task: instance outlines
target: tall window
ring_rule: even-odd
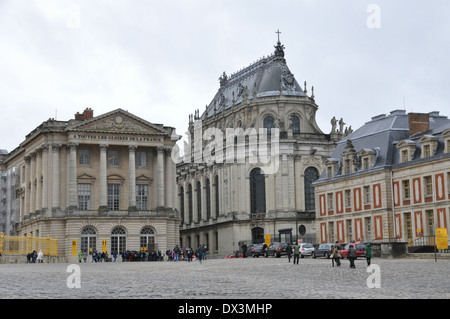
[[[193,207],[192,188],[192,184],[189,184],[188,189],[188,208],[189,218],[188,223],[192,223],[193,221]]]
[[[143,151],[137,151],[136,154],[136,163],[138,167],[146,167],[147,165],[147,153]]]
[[[79,159],[79,164],[82,165],[89,165],[90,163],[90,154],[88,149],[81,149],[78,151]]]
[[[78,185],[78,206],[80,210],[87,210],[91,209],[91,184],[81,183],[79,184]]]
[[[97,232],[94,227],[89,226],[82,228],[81,235],[81,251],[89,253],[92,253],[96,248],[97,236]]]
[[[350,208],[351,206],[351,190],[347,189],[346,191],[345,189],[345,206],[346,208]]]
[[[265,178],[264,174],[260,168],[254,168],[250,174],[250,185],[251,207],[251,213],[266,213],[265,182]]]
[[[291,115],[290,119],[291,121],[291,126],[293,134],[300,134],[300,121],[298,116],[296,115]]]
[[[424,145],[423,147],[424,155],[423,153],[423,158],[427,158],[431,156],[431,149],[430,145],[426,144],[428,145]]]
[[[181,224],[185,223],[184,222],[185,207],[184,198],[184,187],[180,187],[180,208],[181,220]]]
[[[219,215],[219,207],[220,209],[219,202],[219,179],[217,174],[215,177],[215,207],[216,219]]]
[[[108,166],[119,166],[119,154],[117,150],[108,150]]]
[[[267,129],[267,134],[270,134],[272,128],[275,128],[275,122],[273,117],[271,116],[266,116],[263,121],[263,128]]]
[[[149,226],[145,226],[141,231],[140,236],[140,248],[146,250],[151,251],[156,249],[156,240],[155,232],[153,228]]]
[[[370,204],[371,200],[370,202],[370,186],[364,186],[363,190],[364,192],[364,204]]]
[[[319,174],[317,169],[313,167],[309,167],[305,170],[304,179],[305,201],[305,207],[306,211],[315,210],[315,205],[314,188],[312,184],[313,182],[319,178]]]
[[[401,162],[404,163],[408,162],[408,150],[402,150],[401,155]]]
[[[424,178],[424,182],[425,192],[424,190],[425,196],[432,196],[433,192],[432,181],[432,177],[430,176],[425,176]]]
[[[410,198],[410,185],[409,180],[405,180],[403,181],[402,182],[402,188],[403,196],[403,200],[409,200]]]
[[[120,254],[124,251],[126,251],[126,241],[127,237],[126,236],[126,232],[124,228],[120,226],[118,226],[113,229],[111,233],[111,251],[114,252],[114,251]]]
[[[211,199],[210,184],[210,180],[208,179],[206,179],[206,218],[208,221],[211,217]]]
[[[120,198],[120,185],[118,184],[108,184],[108,209],[111,210],[119,210]]]
[[[136,201],[136,205],[137,209],[141,211],[145,211],[148,210],[148,185],[139,185],[139,184],[135,186],[137,186]]]
[[[202,218],[201,214],[202,214],[201,196],[201,185],[200,181],[197,181],[196,187],[197,193],[197,219],[199,222]]]

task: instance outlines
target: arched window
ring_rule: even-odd
[[[140,249],[144,250],[153,251],[156,249],[156,238],[155,231],[152,227],[148,226],[147,226],[143,228],[142,229],[140,233]]]
[[[290,117],[291,127],[293,134],[299,134],[300,132],[300,121],[298,116],[296,115],[291,115]]]
[[[184,222],[185,207],[184,198],[184,187],[180,187],[180,208],[181,220],[181,224],[185,223]]]
[[[81,234],[81,251],[86,252],[90,254],[96,249],[97,236],[97,232],[94,227],[90,226],[87,226],[82,229]]]
[[[202,218],[201,214],[202,214],[201,196],[201,185],[200,181],[197,181],[196,187],[197,193],[197,219],[199,222]]]
[[[211,217],[211,199],[210,184],[210,180],[208,179],[206,179],[206,214],[206,218],[208,221]]]
[[[219,179],[217,174],[215,177],[215,209],[216,219],[219,215],[219,207],[220,209],[219,202]]]
[[[315,210],[315,203],[314,188],[312,184],[313,182],[319,178],[319,174],[317,169],[313,167],[308,167],[305,171],[304,175],[304,179],[305,201],[305,210],[307,211],[311,211]]]
[[[124,251],[126,251],[126,242],[127,236],[126,231],[122,226],[118,226],[114,228],[113,229],[111,233],[111,252],[116,252],[120,254]]]
[[[254,168],[250,174],[250,187],[251,213],[256,214],[254,213],[260,214],[266,212],[265,179],[264,174],[261,168]]]
[[[275,122],[273,117],[269,115],[270,116],[266,116],[263,121],[263,128],[268,129],[267,134],[270,134],[270,129],[275,128]]]
[[[188,223],[192,223],[193,221],[193,213],[192,190],[192,186],[193,185],[189,184],[188,189],[188,208],[189,218]]]

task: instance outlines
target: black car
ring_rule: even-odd
[[[268,247],[267,248],[264,256],[266,257],[271,256],[277,257],[278,258],[282,256],[280,255],[287,255],[287,247],[288,247],[287,243],[282,243],[274,242]]]
[[[263,245],[265,244],[252,244],[248,246],[247,249],[246,253],[245,253],[247,257],[258,257],[263,255]]]
[[[331,248],[335,245],[331,243],[323,243],[325,244],[321,244],[316,248],[312,254],[312,258],[321,257],[329,258],[331,254]]]

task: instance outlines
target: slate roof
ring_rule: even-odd
[[[352,143],[356,152],[357,153],[364,149],[371,149],[376,151],[376,161],[373,169],[394,165],[399,163],[398,152],[396,145],[399,141],[407,140],[416,144],[416,151],[413,160],[420,157],[420,146],[418,141],[422,136],[427,135],[439,136],[445,130],[450,128],[450,121],[446,116],[442,116],[437,112],[429,113],[429,130],[421,133],[410,136],[408,114],[402,110],[396,110],[387,115],[381,115],[374,117],[368,122],[338,142],[337,146],[329,160],[342,161],[342,156],[349,139]],[[436,152],[442,152],[442,146],[443,142],[442,138],[439,138],[439,146]],[[325,169],[318,181],[326,179]],[[343,176],[338,171],[338,177]]]
[[[265,57],[245,68],[233,74],[229,77],[224,73],[220,78],[221,85],[213,99],[209,104],[200,118],[203,119],[214,115],[214,108],[217,113],[229,108],[234,104],[240,104],[245,98],[252,99],[255,97],[272,96],[279,96],[281,91],[281,95],[302,96],[307,96],[289,69],[284,58],[284,47],[278,42],[275,53],[267,57]]]

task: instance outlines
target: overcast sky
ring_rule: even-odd
[[[210,103],[219,87],[218,79],[224,71],[229,75],[272,53],[277,40],[276,30],[280,30],[287,64],[299,83],[315,87],[316,103],[320,106],[315,118],[323,132],[328,134],[331,129],[330,119],[335,115],[356,129],[375,116],[398,109],[415,112],[437,111],[450,116],[450,80],[450,2],[446,0],[371,0],[184,0],[161,1],[145,0],[0,0],[0,149],[11,151],[24,141],[26,135],[49,118],[67,121],[90,106],[96,116],[120,108],[153,123],[160,123],[177,128],[177,133],[186,136],[188,115]]]

